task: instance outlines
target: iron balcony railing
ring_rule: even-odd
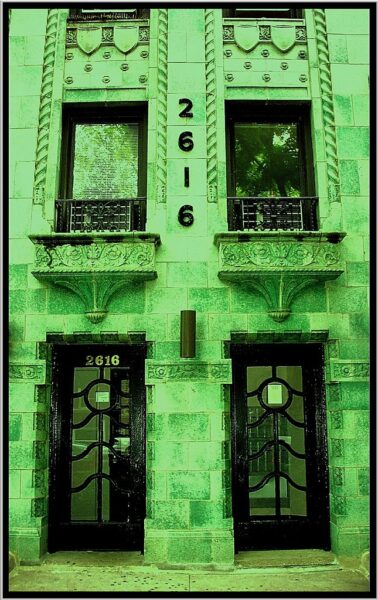
[[[259,231],[268,230],[272,231],[277,230],[302,230],[313,231],[317,230],[317,219],[316,215],[318,202],[318,198],[314,197],[246,197],[242,198],[238,197],[228,197],[228,216],[229,230],[252,230]]]
[[[103,200],[79,200],[69,199],[56,201],[56,232],[62,232],[115,232],[145,231],[146,209],[146,198],[133,198],[135,199]]]

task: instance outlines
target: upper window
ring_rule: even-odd
[[[74,110],[68,110],[64,112],[63,164],[61,182],[61,199],[57,204],[57,223],[59,231],[120,231],[143,230],[145,223],[146,165],[145,135],[146,131],[144,113],[136,107],[128,112],[122,111],[101,110],[90,107],[85,108],[81,107]]]
[[[229,225],[231,229],[315,229],[315,208],[311,142],[306,107],[290,107],[272,103],[269,107],[251,103],[230,103],[228,110],[228,166]]]
[[[224,9],[223,16],[227,18],[262,18],[266,19],[279,18],[302,18],[303,13],[302,9],[290,8],[244,8],[238,7],[236,8]]]

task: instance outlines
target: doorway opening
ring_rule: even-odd
[[[323,368],[324,363],[323,348],[322,344],[274,344],[231,344],[230,350],[233,362],[232,419],[233,475],[232,479],[235,538],[236,550],[320,548],[324,550],[330,550],[328,471],[325,399]]]
[[[56,344],[52,351],[53,385],[51,410],[49,524],[48,549],[50,553],[59,550],[143,550],[143,524],[145,516],[145,410],[144,363],[146,356],[146,344],[90,344],[84,345]]]

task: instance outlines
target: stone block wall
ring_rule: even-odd
[[[145,529],[146,562],[180,564],[232,564],[233,546],[230,476],[230,361],[224,356],[224,342],[231,339],[231,332],[242,332],[254,339],[299,339],[302,333],[328,331],[326,373],[332,549],[341,555],[360,555],[368,546],[368,162],[368,9],[305,9],[309,78],[299,86],[248,85],[247,70],[241,87],[226,66],[222,11],[210,8],[151,9],[147,79],[131,90],[126,77],[121,86],[108,83],[82,89],[64,81],[66,9],[12,9],[10,32],[10,128],[11,142],[10,171],[10,361],[10,446],[11,546],[23,561],[38,560],[46,549],[47,527],[49,396],[51,373],[41,343],[54,334],[70,336],[79,342],[92,337],[144,332],[153,349],[145,373],[148,388],[147,421],[147,517]],[[345,271],[337,280],[309,287],[293,301],[291,316],[281,323],[273,321],[261,296],[244,284],[219,280],[218,253],[213,234],[227,231],[224,100],[311,101],[316,184],[320,202],[321,229],[347,232],[340,246]],[[80,298],[72,292],[40,282],[32,275],[35,249],[28,234],[52,233],[60,164],[60,117],[62,102],[133,101],[148,102],[148,169],[147,231],[160,234],[162,244],[156,251],[156,280],[138,283],[113,295],[104,321],[94,325],[85,316]],[[185,309],[197,310],[196,359],[179,359],[179,312]],[[178,148],[178,135],[187,129],[193,132],[194,149],[190,154]],[[176,218],[181,205],[193,206],[194,224],[184,228]],[[180,118],[180,98],[191,98],[193,118]],[[190,167],[190,188],[184,186],[183,167]],[[330,180],[336,196],[327,194]],[[239,50],[242,62],[251,57]],[[331,122],[325,122],[331,106]],[[40,93],[48,85],[47,96]]]

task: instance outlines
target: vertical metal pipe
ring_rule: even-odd
[[[195,358],[196,327],[196,311],[192,310],[182,310],[181,313],[180,338],[180,358]]]

